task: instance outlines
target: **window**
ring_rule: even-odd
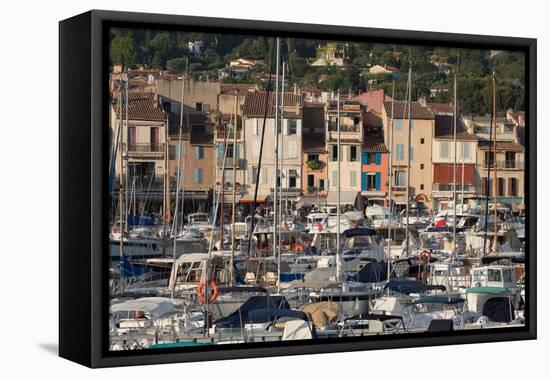
[[[357,186],[357,172],[355,171],[350,171],[350,186],[353,187]]]
[[[424,190],[424,184],[420,184],[420,190]]]
[[[425,139],[423,138],[420,139],[420,144],[424,144],[425,143]]]
[[[202,183],[203,181],[203,170],[200,168],[195,168],[194,171],[194,182],[197,183]]]
[[[396,147],[396,160],[399,161],[400,161],[404,160],[404,145],[402,144],[397,144]]]
[[[488,281],[497,282],[502,282],[502,275],[500,270],[496,269],[488,269]]]
[[[307,177],[307,187],[310,188],[315,186],[314,183],[315,183],[314,176],[315,175],[309,174]]]
[[[338,146],[336,145],[332,145],[331,152],[331,161],[337,161],[338,159]]]
[[[263,168],[261,174],[260,172],[261,183],[264,184],[268,184],[268,180],[269,174],[268,168]]]
[[[487,196],[489,192],[488,187],[489,189],[489,181],[487,177],[483,177],[482,179],[481,177],[481,193],[483,196]]]
[[[331,175],[332,179],[331,186],[333,187],[337,187],[338,185],[338,172],[335,170],[333,170]]]
[[[319,155],[315,154],[308,154],[307,157],[307,161],[318,161],[319,159]]]
[[[497,190],[498,196],[504,196],[505,194],[505,179],[503,178],[498,178],[498,186]]]
[[[365,164],[374,164],[376,159],[376,153],[372,152],[367,152],[366,155],[366,159]]]
[[[202,146],[196,146],[195,149],[195,157],[200,160],[204,159],[204,147]]]
[[[515,168],[515,152],[511,151],[506,151],[505,154],[505,167],[508,168]]]
[[[297,174],[296,170],[289,170],[288,173],[288,187],[291,188],[296,188],[297,180]]]
[[[484,167],[493,167],[493,152],[491,151],[485,151],[484,156],[485,160],[484,161]]]
[[[254,166],[252,168],[251,177],[252,175],[251,180],[252,184],[256,184],[257,182],[258,167]]]
[[[423,170],[424,168],[424,163],[421,163],[420,165],[420,169]]]
[[[518,195],[518,179],[514,178],[509,178],[508,181],[508,195],[512,197],[517,197]]]
[[[350,162],[356,162],[358,161],[357,152],[357,146],[350,146]]]
[[[414,148],[412,147],[410,147],[409,153],[409,157],[410,161],[413,161],[414,159]]]
[[[324,190],[325,188],[325,181],[324,179],[320,179],[319,182],[319,190]]]
[[[287,134],[290,135],[295,135],[297,132],[297,120],[295,119],[288,119],[287,122]]]
[[[366,186],[366,190],[370,191],[375,190],[376,190],[376,174],[374,173],[367,173],[367,176],[366,181],[367,179]]]
[[[296,141],[290,141],[288,145],[288,157],[292,159],[298,158],[297,157],[297,145]]]
[[[404,187],[405,185],[405,171],[396,171],[395,174],[395,186],[400,187]]]
[[[252,152],[253,157],[258,157],[260,154],[261,141],[257,139],[255,139],[254,141],[253,139]]]
[[[449,158],[449,143],[447,142],[440,142],[440,157],[444,159]]]
[[[403,125],[404,121],[403,119],[395,119],[394,122],[394,129],[397,130],[401,130],[403,129]]]
[[[203,106],[202,102],[197,102],[195,105],[195,110],[198,111],[202,112],[203,108]]]
[[[467,143],[463,142],[462,145],[462,158],[463,160],[470,159],[470,145]]]

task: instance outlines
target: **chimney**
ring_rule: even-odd
[[[421,96],[418,101],[421,105],[421,106],[426,107],[427,105],[427,100],[425,96]]]

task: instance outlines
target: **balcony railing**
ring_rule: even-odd
[[[359,133],[361,131],[360,126],[359,124],[349,125],[342,125],[341,123],[340,127],[340,131],[343,132],[355,132]],[[330,122],[328,126],[328,130],[332,132],[337,132],[338,128],[337,123],[333,122]]]
[[[246,169],[246,159],[236,159],[236,164],[235,168],[240,169]],[[228,156],[226,160],[225,158],[225,169],[232,169],[233,167],[233,158]],[[223,158],[217,158],[217,167],[221,169],[224,165],[223,164]]]
[[[433,184],[433,191],[450,192],[454,190],[454,188],[453,184]],[[459,183],[457,183],[456,188],[457,192],[462,192],[460,191],[469,192],[475,192],[475,186],[473,185],[466,184],[463,186]]]
[[[164,143],[131,143],[133,144],[128,144],[128,151],[131,152],[154,152],[156,153],[165,151],[164,150]]]
[[[524,168],[524,164],[523,160],[519,160],[515,159],[517,160],[497,160],[497,169],[508,169],[523,170]],[[494,165],[492,160],[488,160],[490,161],[485,160],[483,163],[483,168],[485,168],[486,170],[488,163],[490,168],[494,168]]]

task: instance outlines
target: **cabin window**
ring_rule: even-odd
[[[502,274],[501,270],[495,269],[488,269],[488,281],[495,282],[502,282]]]
[[[512,282],[512,271],[508,269],[504,269],[506,270],[502,270],[503,278],[503,282]]]

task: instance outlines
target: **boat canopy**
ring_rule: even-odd
[[[249,313],[254,310],[263,309],[289,309],[290,307],[284,296],[253,296],[248,299],[241,307],[229,315],[219,319],[215,323],[216,327],[225,328],[240,328],[245,324],[250,323]]]
[[[366,227],[357,227],[359,228],[354,228],[345,230],[343,233],[347,238],[350,238],[356,236],[372,236],[377,234],[376,230],[372,228]]]
[[[341,306],[339,303],[331,301],[321,301],[323,302],[309,303],[302,306],[301,311],[309,316],[316,327],[324,327],[331,322],[337,319],[339,314],[341,310]]]
[[[394,280],[387,283],[384,287],[384,289],[388,289],[392,291],[401,293],[407,295],[413,293],[421,293],[429,291],[434,290],[446,291],[446,287],[442,285],[427,285],[422,283],[422,282],[410,280]]]
[[[301,311],[297,311],[284,308],[263,308],[259,309],[252,310],[248,312],[249,322],[252,323],[262,323],[271,322],[281,318],[293,318],[308,321],[307,315]]]
[[[112,305],[110,309],[110,313],[129,311],[142,311],[151,314],[153,317],[158,318],[175,311],[175,306],[169,299],[160,297],[145,297],[147,298],[142,298],[130,300]]]

